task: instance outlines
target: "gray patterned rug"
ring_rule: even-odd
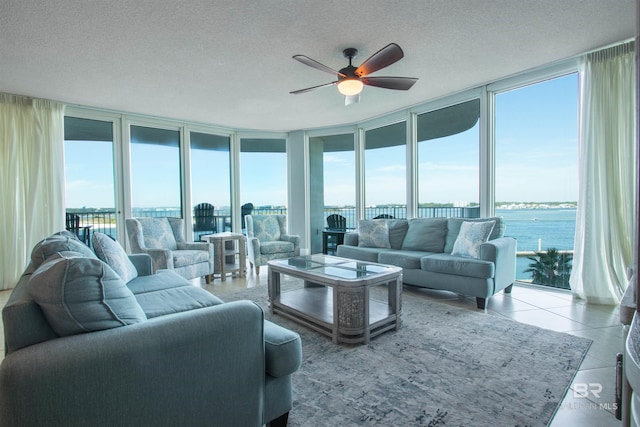
[[[276,315],[271,315],[267,308],[267,291],[265,286],[219,295],[225,302],[246,298],[262,305],[267,319],[300,333],[303,345],[303,365],[293,377],[294,405],[289,418],[289,426],[353,426],[370,425],[393,426],[544,426],[548,424],[560,403],[590,345],[590,340],[527,325],[499,317],[463,309],[403,294],[403,324],[399,331],[388,332],[375,338],[366,346],[335,345],[328,338]]]

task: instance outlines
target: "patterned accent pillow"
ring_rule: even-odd
[[[376,220],[360,220],[358,228],[358,247],[379,248],[391,248],[389,237],[389,228],[386,220],[382,219]]]
[[[92,241],[94,250],[99,259],[100,259],[109,265],[120,277],[125,283],[127,283],[139,276],[137,270],[121,246],[115,241],[105,234],[97,232],[93,233]]]
[[[455,241],[451,255],[474,258],[480,258],[480,248],[481,244],[487,242],[490,235],[495,225],[495,221],[475,222],[465,222],[461,225],[459,234]]]
[[[146,316],[132,292],[115,272],[105,263],[95,257],[91,258],[84,257],[80,254],[63,251],[51,256],[32,274],[28,284],[29,293],[40,307],[51,327],[60,336],[64,336],[124,326],[144,321]]]

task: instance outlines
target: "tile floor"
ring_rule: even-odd
[[[615,401],[615,374],[616,354],[622,351],[623,329],[619,322],[618,307],[586,304],[582,301],[573,299],[569,292],[531,286],[524,284],[516,284],[511,295],[501,293],[488,300],[487,315],[503,316],[525,323],[590,339],[594,341],[573,383],[597,383],[602,385],[602,390],[598,399],[591,394],[589,399],[580,397],[579,393],[574,394],[572,385],[550,425],[552,427],[592,426],[596,427],[621,426],[621,422],[616,419],[612,405]],[[217,279],[209,286],[194,279],[194,284],[201,286],[217,295],[247,287],[267,285],[267,271],[264,267],[257,277],[254,272],[249,272],[246,279],[228,279],[224,282]],[[475,298],[463,297],[446,291],[435,291],[405,286],[404,291],[423,298],[437,300],[444,303],[477,311]],[[0,309],[6,302],[10,291],[0,291]],[[0,327],[0,345],[4,346],[3,331]],[[5,352],[2,348],[0,359]]]

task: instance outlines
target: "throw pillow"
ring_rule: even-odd
[[[408,230],[402,244],[402,250],[413,250],[439,253],[443,252],[447,230],[447,218],[416,218],[408,220]]]
[[[60,232],[42,240],[35,245],[31,254],[31,260],[34,267],[37,268],[46,260],[51,256],[61,251],[69,251],[81,253],[84,257],[95,257],[94,253],[88,246],[81,242],[71,233]]]
[[[81,255],[67,252],[59,252],[48,259],[32,274],[28,284],[29,292],[42,311],[54,331],[61,336],[67,336],[87,332],[108,329],[128,325],[144,321],[146,317],[131,291],[120,278],[107,264],[96,258],[88,258]]]
[[[360,220],[358,227],[358,247],[379,248],[390,248],[391,246],[389,240],[389,229],[386,220],[382,219],[376,220]]]
[[[96,231],[93,235],[92,240],[94,250],[99,259],[100,259],[109,265],[120,277],[126,284],[138,276],[137,270],[121,246],[107,235]]]
[[[489,240],[493,240],[504,236],[506,227],[505,222],[502,217],[486,217],[482,218],[448,218],[447,233],[445,243],[444,252],[449,254],[453,250],[453,246],[458,235],[463,222],[476,222],[495,221],[494,227],[489,237]]]
[[[463,222],[460,228],[460,231],[453,247],[451,255],[474,258],[480,258],[480,248],[481,244],[487,242],[488,238],[492,231],[495,225],[495,221],[487,221],[483,222]]]
[[[392,249],[401,249],[404,239],[408,229],[408,223],[406,219],[390,219],[386,221],[389,228],[389,241]]]

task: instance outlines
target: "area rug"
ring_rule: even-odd
[[[550,422],[590,345],[589,340],[528,325],[493,315],[467,310],[405,294],[403,298],[402,326],[399,331],[388,332],[375,338],[367,345],[335,345],[329,338],[279,316],[270,314],[267,305],[267,290],[264,286],[219,295],[225,301],[244,299],[253,300],[263,307],[267,319],[300,333],[303,345],[303,365],[293,376],[294,403],[288,426],[359,426],[364,425],[401,426],[545,426]]]

